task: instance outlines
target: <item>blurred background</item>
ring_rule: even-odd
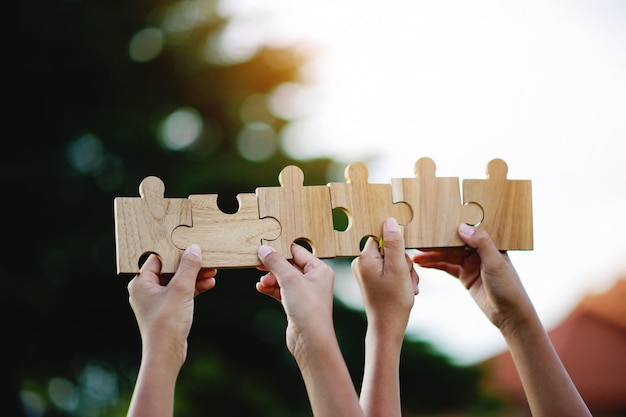
[[[30,0],[5,6],[5,37],[3,58],[5,149],[0,153],[6,223],[1,273],[6,374],[2,416],[125,416],[139,361],[140,339],[125,287],[131,276],[116,275],[112,200],[118,196],[137,196],[140,181],[151,174],[164,180],[166,197],[185,197],[191,194],[219,194],[223,211],[236,211],[235,194],[278,184],[278,174],[286,165],[296,164],[304,170],[306,186],[342,181],[345,165],[358,160],[368,164],[371,182],[386,183],[390,178],[413,177],[413,163],[425,155],[436,161],[438,177],[484,178],[486,164],[495,157],[507,161],[510,179],[532,179],[535,249],[510,255],[565,363],[596,416],[623,416],[626,412],[626,258],[623,238],[626,234],[626,7],[621,1],[408,1],[198,0],[111,2],[99,0]],[[220,270],[216,288],[198,298],[188,358],[178,382],[176,415],[310,416],[308,401],[297,367],[284,346],[285,318],[280,304],[255,292],[258,270]],[[407,416],[527,415],[524,398],[503,342],[458,282],[437,271],[418,270],[421,279],[402,357],[403,406]],[[358,389],[361,379],[365,322],[358,291],[345,258],[328,261],[337,269],[335,314],[338,338]]]

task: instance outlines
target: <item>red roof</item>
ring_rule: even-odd
[[[592,413],[619,413],[620,417],[626,410],[626,277],[617,281],[611,289],[604,293],[585,297],[573,311],[558,325],[548,333],[550,338],[564,365]],[[521,384],[509,353],[505,352],[486,361],[485,364],[491,372],[487,385],[503,393],[514,404],[526,404]]]

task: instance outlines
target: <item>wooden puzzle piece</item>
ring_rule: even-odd
[[[294,241],[301,240],[307,242],[311,247],[314,254],[319,258],[335,257],[333,234],[333,228],[329,190],[327,186],[303,186],[304,180],[304,174],[300,168],[291,165],[284,168],[279,175],[280,187],[260,187],[256,189],[260,218],[271,217],[279,221],[282,232],[278,239],[272,240],[263,240],[263,243],[270,245],[287,258],[291,258],[290,246]]]
[[[344,231],[334,231],[335,237],[335,256],[359,256],[361,251],[360,244],[362,238],[369,236],[380,237],[382,233],[382,224],[387,217],[395,217],[401,226],[410,223],[413,214],[410,206],[404,202],[393,202],[392,189],[390,184],[368,184],[368,170],[365,164],[357,162],[348,165],[344,171],[345,183],[329,183],[332,207],[344,211],[348,217],[348,228]]]
[[[117,273],[139,273],[139,259],[146,253],[157,253],[161,260],[163,273],[170,273],[175,272],[178,266],[182,252],[171,240],[172,231],[179,225],[191,225],[191,205],[189,199],[164,198],[165,185],[158,177],[148,176],[140,183],[139,190],[140,197],[118,197],[114,199],[115,231],[117,266]]]
[[[180,226],[173,231],[172,239],[177,248],[184,249],[192,243],[196,243],[202,248],[202,266],[220,268],[247,267],[255,267],[261,265],[257,253],[263,238],[272,240],[279,237],[281,230],[281,224],[274,218],[259,218],[259,213],[256,194],[252,193],[237,194],[239,205],[238,212],[231,214],[225,213],[218,208],[217,200],[218,194],[196,195],[190,195],[192,214],[192,227]]]
[[[346,183],[331,183],[320,186],[304,186],[304,173],[296,166],[286,166],[279,175],[280,187],[257,188],[255,194],[238,194],[239,210],[233,214],[224,213],[217,206],[217,195],[193,195],[188,198],[164,198],[164,183],[155,176],[146,177],[139,186],[139,197],[116,197],[114,201],[117,273],[139,273],[139,261],[150,252],[160,256],[163,273],[173,273],[177,269],[183,249],[193,242],[198,243],[203,251],[203,266],[224,268],[260,266],[257,256],[258,245],[262,243],[270,245],[287,257],[291,257],[289,246],[296,241],[307,241],[318,258],[360,255],[360,243],[365,236],[380,237],[383,220],[390,216],[395,217],[403,230],[407,249],[461,246],[456,230],[461,221],[472,224],[489,232],[499,250],[531,250],[533,246],[531,180],[507,180],[508,167],[503,160],[494,159],[487,165],[487,179],[463,181],[463,203],[459,202],[459,178],[436,178],[434,161],[421,157],[414,166],[415,178],[395,178],[388,184],[368,184],[368,168],[360,162],[349,164],[344,171]],[[349,220],[345,231],[333,230],[333,209],[341,210]]]
[[[463,222],[474,225],[481,222],[483,215],[481,207],[474,203],[462,204],[459,177],[435,177],[436,167],[432,159],[424,157],[419,159],[414,166],[415,178],[392,178],[391,183],[394,202],[403,201],[411,206],[413,213],[412,221],[404,226],[405,247],[410,248],[429,248],[465,246],[457,232],[459,224]]]
[[[482,207],[484,214],[483,220],[478,227],[484,229],[489,233],[497,248],[501,250],[533,250],[533,234],[531,184],[530,180],[507,180],[508,166],[502,159],[493,159],[488,163],[486,172],[487,180],[471,180],[467,179],[463,181],[463,202],[476,202]]]

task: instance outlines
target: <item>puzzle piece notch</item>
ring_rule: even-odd
[[[276,219],[280,223],[282,231],[280,236],[274,240],[263,240],[263,243],[270,245],[287,258],[291,258],[290,245],[296,241],[305,241],[310,245],[313,252],[318,258],[328,258],[335,257],[333,234],[333,226],[331,213],[330,192],[327,186],[304,186],[304,174],[300,168],[290,164],[279,173],[279,187],[260,187],[255,190],[257,198],[260,218],[270,217]]]
[[[188,199],[164,198],[165,188],[163,181],[155,176],[148,176],[141,181],[139,188],[139,197],[118,197],[114,199],[115,234],[117,267],[117,273],[139,273],[139,260],[146,254],[154,253],[159,256],[162,264],[161,273],[174,273],[178,266],[182,252],[171,240],[172,231],[180,225],[191,225],[191,206]]]
[[[196,243],[202,248],[202,266],[206,268],[231,268],[256,267],[261,265],[257,252],[263,239],[273,240],[278,238],[281,233],[281,225],[276,219],[268,217],[260,219],[256,194],[252,193],[243,193],[236,196],[240,208],[234,213],[225,213],[217,206],[218,194],[190,195],[192,214],[192,227],[180,226],[173,231],[172,238],[174,244],[180,249],[184,249],[192,243]]]
[[[360,162],[355,162],[348,165],[344,171],[345,183],[329,183],[332,207],[344,211],[348,217],[348,227],[343,231],[334,231],[335,251],[336,256],[359,256],[361,251],[360,244],[362,239],[367,236],[372,236],[378,239],[382,234],[382,224],[387,217],[395,217],[402,231],[404,225],[409,223],[413,217],[413,213],[409,204],[393,200],[391,184],[371,184],[367,181],[369,176],[367,166]]]
[[[394,201],[405,201],[411,206],[413,213],[412,221],[404,226],[405,247],[410,248],[434,248],[464,246],[465,244],[458,235],[458,224],[465,223],[476,225],[482,221],[483,215],[481,207],[476,203],[463,204],[461,198],[460,182],[458,177],[436,177],[436,166],[432,158],[424,157],[416,161],[414,165],[415,178],[392,178],[391,182]]]
[[[484,214],[483,221],[476,227],[488,231],[496,247],[501,250],[533,250],[532,189],[531,180],[507,180],[508,166],[504,160],[497,158],[491,160],[486,167],[486,180],[469,179],[463,180],[463,201],[477,203],[482,207]]]

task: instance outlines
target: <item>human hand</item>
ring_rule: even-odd
[[[194,296],[209,290],[215,286],[216,269],[201,269],[201,249],[196,245],[192,245],[183,252],[177,272],[171,277],[160,274],[161,264],[156,255],[150,255],[143,265],[139,273],[128,283],[129,302],[135,314],[138,324],[142,340],[143,349],[148,353],[155,349],[166,352],[181,366],[186,358],[187,348],[187,337],[191,327],[194,308]]]
[[[439,269],[457,277],[468,290],[476,302],[492,323],[502,331],[515,326],[529,314],[534,311],[532,304],[510,259],[508,253],[499,251],[495,246],[487,232],[478,230],[466,224],[461,224],[458,230],[460,237],[470,248],[459,248],[444,250],[429,250],[418,253],[413,256],[413,262],[422,267]]]
[[[335,337],[332,316],[334,273],[330,266],[316,257],[305,248],[296,244],[292,244],[290,249],[294,259],[289,261],[271,247],[264,245],[260,247],[258,253],[260,259],[268,273],[260,278],[256,285],[258,291],[281,302],[287,316],[288,323],[286,340],[288,349],[297,360],[305,354],[302,350],[309,347],[309,342],[316,342],[318,337],[325,338],[329,336]]]
[[[383,254],[380,253],[378,242],[370,237],[367,241],[360,256],[354,259],[352,263],[352,270],[360,287],[369,326],[403,337],[409,317],[415,298],[419,291],[418,287],[419,279],[412,262],[405,250],[404,241],[397,222],[394,218],[387,218],[383,224]]]

